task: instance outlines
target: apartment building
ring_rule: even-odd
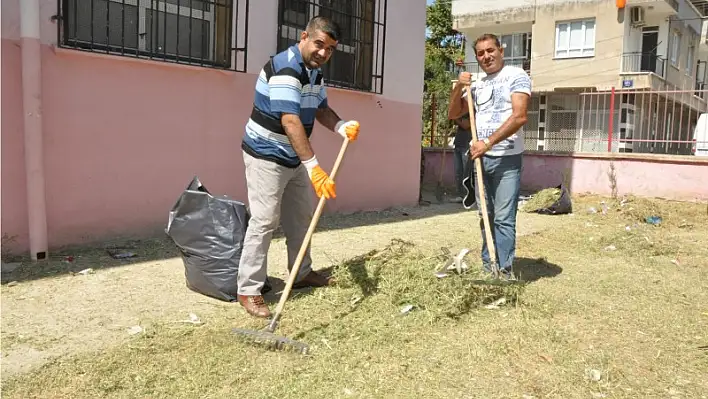
[[[532,79],[534,94],[531,106],[533,118],[526,127],[526,148],[557,151],[673,152],[680,153],[691,147],[684,145],[657,145],[654,139],[658,137],[679,139],[686,136],[701,113],[706,111],[706,92],[702,90],[706,81],[706,62],[708,56],[703,19],[708,9],[704,0],[582,0],[571,2],[555,0],[503,0],[492,2],[481,0],[452,0],[453,27],[466,36],[466,54],[465,67],[477,78],[484,75],[474,59],[473,40],[485,32],[499,35],[507,64],[517,65],[528,71]]]

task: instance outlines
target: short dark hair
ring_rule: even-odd
[[[498,48],[501,48],[501,44],[499,39],[496,35],[489,33],[485,33],[477,38],[474,43],[473,48],[476,53],[476,45],[480,42],[488,40],[493,40],[495,44]]]
[[[331,39],[335,41],[339,41],[341,34],[340,28],[338,24],[329,18],[322,16],[316,16],[310,20],[306,27],[306,31],[311,35],[313,34],[318,30],[323,32],[328,35]]]

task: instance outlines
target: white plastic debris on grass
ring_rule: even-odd
[[[203,323],[197,315],[193,313],[189,313],[189,319],[176,321],[176,323],[184,323],[198,325],[204,324]]]
[[[406,314],[413,310],[414,309],[414,305],[410,305],[410,304],[403,307],[400,312],[402,314]]]
[[[506,303],[506,297],[502,297],[493,302],[489,304],[484,306],[485,309],[494,310],[492,309],[497,309],[502,305]]]
[[[600,371],[596,369],[588,369],[590,370],[586,370],[586,377],[590,380],[596,382],[600,381],[602,377],[602,375]]]
[[[145,330],[141,327],[142,326],[137,325],[127,329],[127,333],[132,336],[132,335],[136,335],[139,334]]]
[[[457,255],[449,257],[443,265],[435,272],[435,276],[439,278],[443,278],[448,276],[448,272],[454,270],[459,274],[469,269],[469,267],[465,261],[464,263],[464,258],[471,250],[467,248],[462,248]]]

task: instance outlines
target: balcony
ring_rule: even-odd
[[[485,30],[494,29],[495,31],[504,30],[511,32],[509,25],[513,25],[524,24],[524,29],[529,29],[535,18],[536,0],[505,0],[493,2],[487,1],[466,1],[451,1],[451,10],[453,17],[453,28],[459,31],[468,30]],[[552,0],[554,1],[561,2],[561,0]]]
[[[479,63],[475,61],[476,62],[467,62],[456,66],[456,72],[458,73],[462,71],[470,72],[473,76],[471,77],[475,80],[485,75],[485,74]],[[504,64],[509,65],[516,66],[521,68],[528,73],[530,73],[531,67],[531,60],[528,58],[520,59],[505,59]]]
[[[647,7],[651,7],[654,13],[667,14],[674,14],[679,12],[679,4],[677,0],[627,0],[626,7],[629,8],[635,6]]]
[[[653,73],[665,79],[665,67],[666,59],[662,58],[662,57],[652,53],[631,52],[633,53],[624,53],[622,56],[622,67],[621,71],[624,73]]]

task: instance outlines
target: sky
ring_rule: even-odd
[[[434,0],[426,0],[428,6],[429,5],[430,5],[434,3],[436,1]],[[426,28],[426,38],[430,33],[430,32],[428,28]]]

